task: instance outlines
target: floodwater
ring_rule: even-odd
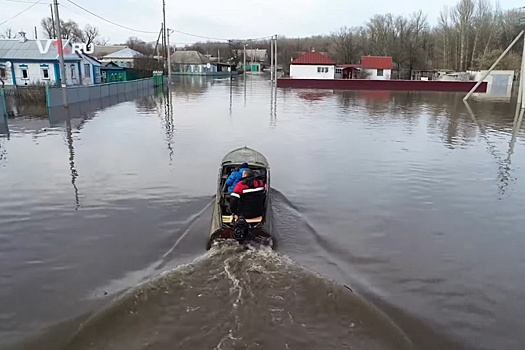
[[[250,76],[232,81],[195,78],[176,80],[169,95],[159,94],[113,105],[98,111],[75,114],[69,123],[58,111],[48,118],[15,117],[0,128],[0,301],[0,349],[48,350],[115,349],[519,349],[525,348],[525,238],[523,234],[525,199],[525,138],[513,104],[473,100],[468,107],[461,100],[464,94],[360,91],[273,90],[265,76]],[[245,251],[227,243],[205,251],[219,161],[226,152],[245,145],[264,153],[271,165],[273,194],[271,200],[278,250],[257,249]]]

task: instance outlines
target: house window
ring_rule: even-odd
[[[71,65],[71,77],[72,79],[76,79],[75,73],[75,69],[74,65]]]
[[[0,78],[5,79],[6,77],[6,69],[4,67],[0,67]]]
[[[336,68],[335,71],[336,74],[342,74],[342,69],[340,68]]]
[[[383,69],[377,69],[377,76],[383,76],[384,72],[383,73]]]
[[[328,73],[328,67],[317,67],[317,72],[320,73]]]
[[[49,79],[49,70],[48,68],[44,68],[43,67],[42,72],[43,79]]]
[[[24,79],[28,79],[28,69],[24,68],[23,70],[22,68],[22,78]]]
[[[90,64],[84,64],[84,75],[86,78],[90,78],[91,77],[91,73]]]

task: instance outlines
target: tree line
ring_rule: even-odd
[[[286,71],[290,61],[302,52],[313,50],[325,52],[338,63],[359,63],[362,55],[392,56],[395,67],[404,78],[410,78],[414,70],[437,69],[448,69],[457,71],[487,69],[512,41],[522,28],[518,24],[525,14],[522,10],[502,10],[498,3],[493,3],[489,0],[459,0],[455,6],[443,8],[438,15],[437,25],[431,26],[425,13],[418,11],[406,16],[387,14],[373,16],[364,25],[357,27],[343,27],[329,35],[322,35],[300,38],[288,38],[282,35],[278,39],[278,60]],[[515,45],[508,55],[503,59],[498,67],[502,69],[519,69],[522,43]],[[227,44],[209,42],[190,45],[187,49],[197,49],[204,53],[214,53],[221,49],[221,55],[226,54],[232,49]],[[250,47],[266,48],[270,53],[270,41],[254,41],[249,43]],[[234,48],[242,48],[244,44],[233,42]]]

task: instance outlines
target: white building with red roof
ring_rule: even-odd
[[[380,80],[389,80],[391,76],[391,72],[393,68],[393,64],[392,57],[384,56],[361,56],[361,67],[367,75],[367,79]]]
[[[292,61],[290,65],[290,78],[297,79],[335,79],[335,69],[336,63],[328,57],[318,52],[312,51],[306,53]]]

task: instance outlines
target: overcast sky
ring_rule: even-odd
[[[390,13],[404,15],[420,9],[427,13],[430,24],[435,24],[439,12],[444,5],[455,5],[458,0],[381,0],[369,1],[347,0],[231,0],[224,1],[208,0],[189,1],[185,0],[166,0],[167,22],[169,28],[203,36],[228,39],[258,38],[276,34],[292,37],[320,34],[328,34],[343,26],[356,26],[364,24],[372,15]],[[131,28],[145,31],[158,32],[162,18],[162,0],[71,0],[83,7],[105,18]],[[67,0],[61,0],[60,17],[65,20],[72,19],[82,27],[88,23],[97,26],[103,36],[110,39],[110,43],[122,43],[130,36],[137,36],[146,41],[156,41],[157,34],[135,32],[112,25],[83,11]],[[52,0],[44,0],[22,14],[0,26],[0,32],[9,26],[18,32],[23,29],[32,39],[35,25],[41,34],[40,20],[50,14],[49,4]],[[28,7],[37,0],[0,0],[0,24]],[[205,40],[196,37],[175,33],[170,41],[179,44]],[[504,10],[525,5],[525,0],[503,0],[499,2]]]

